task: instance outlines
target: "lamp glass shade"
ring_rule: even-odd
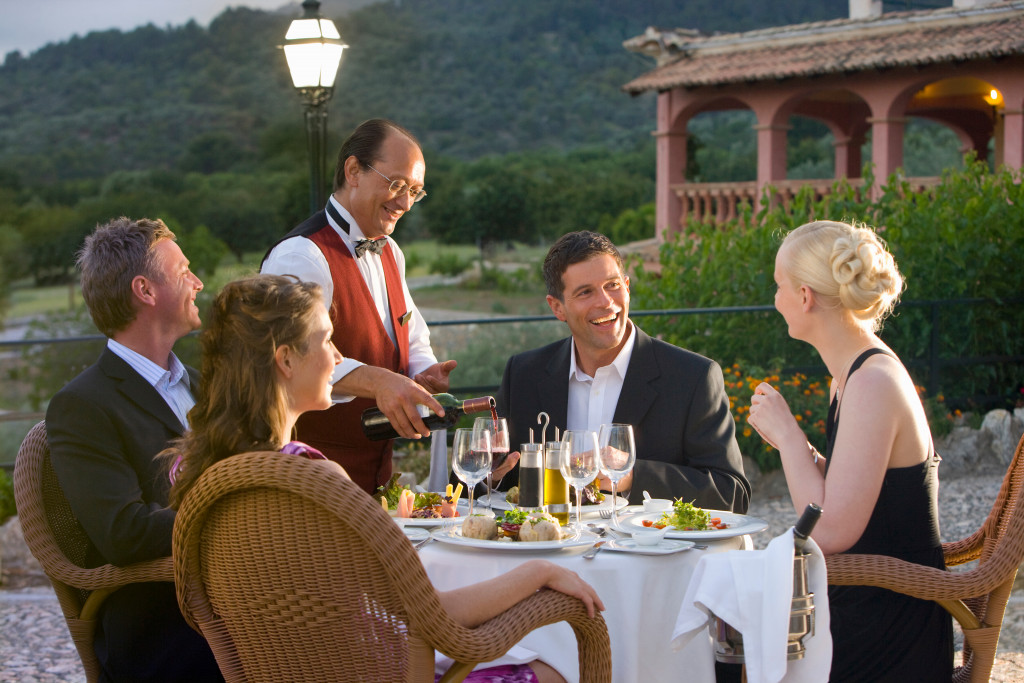
[[[343,51],[345,46],[331,43],[306,43],[295,45],[285,45],[284,50],[287,62],[292,78],[294,87],[298,88],[309,87],[333,87]]]
[[[345,45],[339,42],[340,36],[333,21],[320,18],[295,19],[291,24],[285,38],[296,43],[283,46],[294,87],[333,87]]]

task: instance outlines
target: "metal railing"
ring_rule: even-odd
[[[991,303],[1008,304],[1024,303],[1024,299],[1005,299],[998,302],[982,298],[910,301],[900,302],[895,309],[924,307],[928,309],[931,323],[927,354],[923,357],[904,359],[904,363],[911,368],[925,368],[928,376],[927,389],[930,394],[938,393],[944,368],[1007,363],[1024,363],[1024,355],[1011,353],[994,355],[963,357],[945,357],[941,356],[940,341],[942,331],[940,313],[943,307]],[[755,313],[775,311],[772,305],[738,306],[645,310],[630,311],[630,318]],[[507,316],[428,321],[428,328],[441,328],[459,326],[503,325],[521,323],[557,322],[553,315],[535,315],[531,316]],[[40,345],[100,341],[106,339],[102,334],[44,339],[0,340],[0,349]],[[783,372],[802,372],[806,374],[825,374],[827,370],[823,364],[783,368]],[[42,413],[11,413],[0,414],[0,421],[41,419]],[[467,393],[498,390],[498,385],[484,385],[452,387],[454,393]]]

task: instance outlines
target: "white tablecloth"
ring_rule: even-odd
[[[514,568],[529,559],[542,558],[572,569],[596,589],[606,607],[603,614],[609,628],[613,667],[613,680],[622,682],[686,680],[694,683],[715,682],[713,650],[710,636],[693,638],[682,650],[673,650],[671,643],[673,630],[690,577],[702,554],[745,548],[744,536],[713,542],[707,550],[688,550],[669,555],[653,556],[603,550],[591,561],[582,558],[585,547],[550,552],[498,551],[456,546],[435,541],[421,549],[420,555],[431,581],[440,590],[448,590],[491,578]],[[563,622],[537,629],[521,641],[520,645],[538,653],[541,659],[555,668],[570,682],[578,681],[578,655],[575,637],[570,627]]]

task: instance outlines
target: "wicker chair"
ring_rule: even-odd
[[[953,680],[980,683],[989,680],[1004,612],[1019,566],[1024,558],[1024,437],[1022,437],[1002,484],[994,506],[980,529],[964,540],[943,544],[946,565],[950,567],[977,560],[977,565],[968,570],[954,572],[925,567],[889,557],[872,555],[834,555],[827,558],[828,583],[835,585],[863,585],[878,586],[909,595],[938,602],[958,621],[964,633],[963,664],[954,671]]]
[[[97,610],[107,596],[124,585],[137,582],[173,581],[173,564],[170,556],[125,567],[109,565],[86,569],[82,565],[90,544],[87,536],[72,512],[61,490],[50,461],[45,422],[39,422],[28,433],[22,443],[15,462],[14,483],[17,510],[27,546],[38,561],[53,585],[70,632],[84,667],[87,681],[98,681],[99,667],[93,648]]]
[[[574,628],[580,651],[580,672],[582,681],[611,681],[611,653],[606,624],[602,617],[588,618],[582,601],[554,591],[542,590],[477,628],[462,627],[445,612],[414,548],[393,520],[334,463],[262,451],[229,457],[210,468],[187,495],[175,521],[173,544],[178,600],[187,621],[206,636],[227,681],[367,680],[379,681],[434,681],[434,649],[457,661],[442,680],[461,681],[474,664],[498,658],[526,634],[540,626],[565,620]]]

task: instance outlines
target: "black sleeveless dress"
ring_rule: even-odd
[[[859,586],[829,586],[829,601],[833,656],[830,681],[899,682],[925,683],[951,680],[953,655],[953,629],[950,615],[937,603],[910,597],[882,588]],[[940,538],[937,504],[938,483],[937,474],[939,458],[933,451],[926,461],[918,465],[887,470],[877,502],[862,536],[846,553],[885,555],[940,569],[945,568]],[[838,399],[832,399],[827,420],[826,475],[838,426]],[[868,357],[886,351],[876,348],[864,352],[852,364],[848,377],[859,368]]]

